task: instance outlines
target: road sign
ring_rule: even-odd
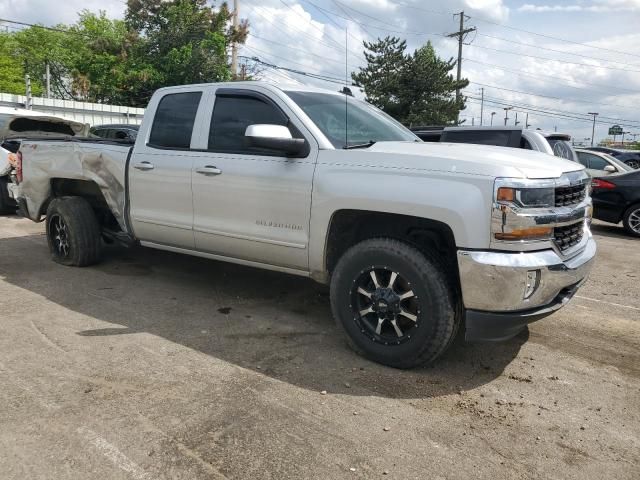
[[[622,127],[618,125],[613,125],[615,126],[610,127],[608,133],[610,135],[616,136],[618,135],[622,135],[623,133],[623,129]]]

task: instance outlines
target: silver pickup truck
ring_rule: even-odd
[[[257,82],[172,87],[157,91],[151,100],[135,144],[75,139],[23,142],[11,190],[24,215],[35,221],[45,219],[51,258],[64,265],[86,266],[99,261],[103,238],[305,276],[329,285],[333,316],[355,350],[375,361],[402,368],[433,361],[447,349],[461,328],[468,340],[496,340],[510,338],[531,322],[562,308],[585,280],[597,250],[588,226],[591,213],[590,183],[582,165],[537,152],[486,146],[421,142],[414,134],[369,104],[339,93],[302,87],[283,89]]]

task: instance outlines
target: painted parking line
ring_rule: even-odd
[[[615,303],[601,300],[593,299],[591,298],[578,295],[575,295],[576,298],[578,298],[594,302],[601,303],[618,307],[623,308],[639,311],[640,311],[640,308],[632,306]]]

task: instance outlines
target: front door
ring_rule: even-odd
[[[190,249],[194,249],[193,224],[193,211],[191,181],[195,152],[190,149],[196,116],[203,91],[186,91],[167,94],[156,103],[156,114],[147,140],[136,144],[129,167],[130,214],[134,236],[143,241]],[[153,111],[153,105],[150,105],[149,111]]]
[[[305,138],[286,110],[286,106],[256,91],[235,89],[217,89],[214,101],[206,152],[194,160],[193,181],[194,228],[196,249],[218,255],[302,270],[308,270],[309,222],[312,184],[317,148],[314,142],[306,158],[291,158],[246,146],[244,135],[247,126],[253,124],[275,124],[288,126],[294,137]]]

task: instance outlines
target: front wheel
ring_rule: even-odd
[[[632,235],[640,238],[640,204],[636,204],[627,209],[623,217],[623,225],[626,231]]]
[[[346,334],[350,344],[356,352],[379,363],[399,368],[408,368],[433,361],[444,352],[454,338],[459,323],[454,290],[449,279],[437,262],[411,246],[396,240],[382,238],[366,240],[350,248],[340,259],[333,273],[331,281],[331,305],[336,322]]]
[[[91,265],[99,261],[102,247],[101,231],[94,211],[85,199],[78,197],[60,197],[52,200],[48,207],[46,215],[46,228],[48,243],[52,258],[56,262],[64,265],[81,267]]]

